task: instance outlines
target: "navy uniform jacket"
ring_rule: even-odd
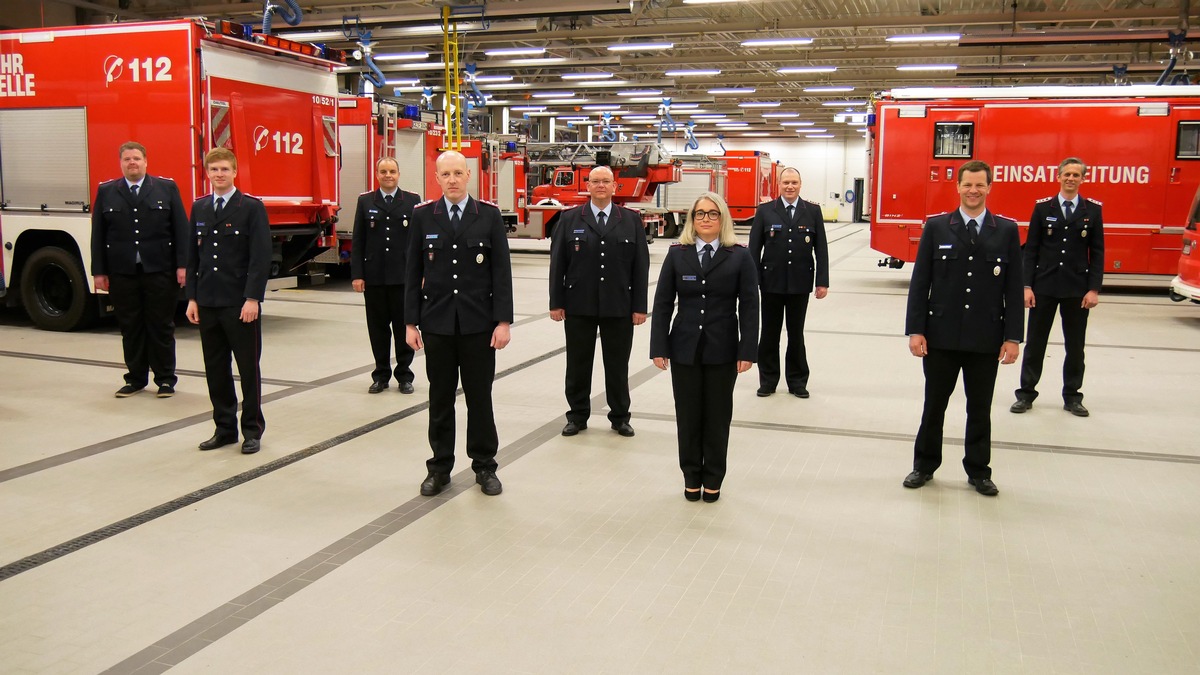
[[[421,200],[417,195],[398,189],[391,206],[388,206],[381,191],[375,190],[361,194],[358,199],[353,229],[351,253],[351,279],[364,279],[366,285],[399,285],[405,283],[405,271],[410,221],[413,209]]]
[[[510,254],[501,212],[493,205],[469,197],[457,233],[452,228],[445,200],[440,198],[416,206],[411,217],[405,300],[405,323],[437,335],[471,334],[492,331],[499,322],[513,322],[513,298]]]
[[[589,203],[566,210],[560,215],[552,244],[550,267],[549,301],[550,309],[564,309],[568,315],[607,317],[629,316],[647,312],[649,253],[644,226],[637,212],[611,204],[605,231],[601,233]]]
[[[1070,220],[1066,220],[1057,195],[1035,203],[1023,256],[1023,284],[1039,294],[1057,298],[1081,298],[1090,290],[1101,291],[1104,266],[1104,246],[1101,202],[1080,197]]]
[[[662,266],[654,301],[651,331],[650,358],[663,357],[684,365],[719,364],[756,360],[758,347],[758,281],[754,263],[747,249],[740,245],[716,249],[708,269],[702,271],[694,245],[675,244],[669,249]],[[673,306],[678,296],[678,313],[671,322]],[[702,332],[704,337],[702,349],[698,349]]]
[[[1021,252],[1017,225],[1013,220],[987,212],[977,243],[973,247],[960,211],[931,216],[924,226],[910,283],[905,334],[923,334],[930,348],[976,352],[998,353],[1004,341],[1020,342],[1023,336],[1024,322]]]
[[[238,190],[224,207],[221,219],[216,221],[212,194],[199,198],[192,207],[191,222],[195,238],[188,260],[186,297],[205,307],[239,307],[248,299],[263,301],[271,267],[273,249],[267,213],[261,201]]]
[[[779,198],[758,206],[751,226],[750,239],[750,252],[759,269],[761,290],[766,293],[785,294],[806,294],[812,292],[814,286],[829,287],[827,239],[821,210],[818,205],[801,199],[797,200],[797,214],[794,224],[789,220],[783,199]]]
[[[101,183],[92,206],[91,269],[93,275],[135,274],[138,254],[145,272],[173,271],[186,266],[188,249],[188,222],[178,187],[173,180],[146,175],[135,199],[123,178]]]

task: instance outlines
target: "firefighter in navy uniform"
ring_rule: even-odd
[[[261,406],[261,318],[260,305],[264,298],[271,265],[272,245],[267,214],[261,201],[236,189],[237,160],[231,150],[217,147],[206,154],[204,162],[213,193],[200,198],[192,205],[191,224],[196,240],[189,254],[187,272],[187,318],[194,324],[199,324],[206,376],[216,430],[211,438],[199,444],[200,450],[212,450],[238,441],[237,401],[230,356],[237,362],[243,397],[241,423],[243,454],[258,452],[265,424]]]
[[[1076,416],[1087,417],[1090,412],[1083,406],[1081,389],[1084,375],[1084,345],[1089,311],[1098,304],[1104,269],[1104,240],[1101,202],[1079,196],[1079,189],[1086,173],[1086,166],[1080,158],[1070,157],[1060,163],[1058,175],[1061,188],[1059,195],[1041,200],[1034,207],[1024,251],[1024,304],[1029,310],[1027,345],[1021,368],[1020,388],[1015,391],[1016,400],[1009,411],[1022,414],[1031,408],[1038,394],[1036,387],[1040,379],[1047,343],[1056,312],[1061,316],[1065,348],[1062,395],[1065,409]]]
[[[466,451],[483,494],[498,495],[502,491],[495,458],[499,444],[492,405],[492,385],[495,375],[496,351],[509,344],[513,310],[511,262],[504,223],[498,207],[471,198],[466,191],[471,172],[462,153],[446,150],[436,161],[437,180],[444,196],[415,207],[411,222],[406,286],[405,315],[407,342],[415,350],[426,349],[426,371],[429,384],[429,441],[434,455],[427,463],[428,475],[419,488],[423,496],[437,495],[449,482],[455,459],[455,398],[460,376],[467,409]]]
[[[759,269],[762,313],[762,329],[758,353],[759,381],[758,396],[765,397],[774,394],[780,378],[780,335],[786,319],[788,340],[782,372],[789,393],[800,398],[809,398],[807,386],[810,373],[803,333],[810,292],[819,300],[827,296],[829,283],[827,239],[821,210],[818,205],[800,199],[801,178],[797,169],[789,167],[780,172],[780,197],[758,207],[751,226],[750,252]]]
[[[413,209],[420,201],[418,195],[398,189],[399,165],[394,157],[383,157],[376,162],[376,177],[380,188],[359,195],[354,222],[351,253],[351,276],[354,290],[364,294],[367,328],[375,363],[369,393],[374,394],[387,389],[393,373],[391,366],[391,345],[394,339],[396,353],[395,377],[402,394],[413,394],[414,373],[410,368],[415,354],[406,341],[404,316],[405,274],[410,221]]]
[[[663,262],[653,304],[649,355],[658,369],[670,369],[676,416],[679,463],[684,479],[684,497],[689,501],[717,502],[726,472],[734,388],[738,374],[748,371],[756,358],[758,343],[758,275],[748,250],[737,243],[728,206],[719,195],[704,192],[694,203],[678,245],[671,246]],[[677,300],[679,309],[671,321]]]
[[[152,370],[159,398],[172,397],[177,380],[174,329],[174,318],[180,288],[185,282],[188,231],[187,218],[178,188],[173,180],[146,175],[146,150],[141,144],[131,141],[120,146],[119,155],[124,177],[100,184],[92,208],[92,271],[96,289],[109,291],[121,331],[124,360],[128,370],[124,384],[114,395],[119,398],[131,397],[146,387]]]
[[[570,407],[562,435],[572,436],[586,429],[589,417],[593,366],[597,332],[600,336],[610,425],[621,436],[630,437],[636,435],[630,423],[629,363],[635,326],[644,324],[647,314],[649,252],[643,223],[637,213],[613,203],[614,176],[610,168],[598,165],[588,176],[589,203],[565,211],[560,215],[551,251],[549,293],[550,316],[555,321],[564,321],[567,355],[565,394]]]
[[[991,166],[975,159],[962,165],[958,173],[959,210],[930,217],[924,226],[910,282],[906,320],[910,353],[921,359],[925,377],[924,408],[914,448],[913,470],[903,481],[904,487],[919,488],[929,481],[941,463],[945,411],[961,370],[966,398],[965,456],[962,462],[970,484],[985,497],[998,494],[990,469],[991,407],[998,365],[1015,363],[1023,331],[1021,256],[1019,234],[1015,221],[989,212],[985,206],[992,179]]]

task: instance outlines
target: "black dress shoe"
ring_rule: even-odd
[[[977,478],[969,478],[968,483],[975,487],[976,491],[982,495],[989,496],[994,496],[998,495],[999,490],[991,479],[987,478],[975,479]]]
[[[701,497],[701,489],[689,490],[685,488],[684,493],[685,499],[690,502],[695,502],[700,501]]]
[[[439,494],[445,486],[450,483],[450,474],[429,472],[427,477],[422,483],[420,487],[420,494],[423,496],[433,496]]]
[[[368,394],[376,394],[381,392],[385,390],[389,387],[389,383],[385,381],[375,381],[370,386],[368,390]]]
[[[415,390],[413,384],[409,382],[401,382],[399,385],[399,391],[403,394],[413,394]]]
[[[1075,401],[1064,403],[1064,409],[1076,416],[1083,417],[1088,417],[1090,413],[1082,404],[1081,402]]]
[[[202,442],[198,446],[200,450],[205,451],[216,449],[228,445],[233,444],[237,442],[237,436],[222,436],[219,434],[215,434],[209,439]]]
[[[493,496],[501,494],[502,490],[502,485],[494,471],[481,471],[477,473],[476,481],[481,487],[481,491],[486,495]]]
[[[243,442],[241,450],[242,454],[253,454],[259,451],[260,447],[260,440],[258,439],[248,438]]]
[[[913,471],[904,479],[903,484],[905,488],[919,488],[921,487],[933,478],[932,474],[928,474],[918,471]]]
[[[1010,406],[1010,412],[1019,414],[1024,413],[1031,409],[1033,405],[1032,401],[1028,401],[1023,399],[1018,399]]]
[[[806,399],[810,397],[808,390],[804,386],[789,390],[791,394],[799,398]]]
[[[767,397],[772,395],[775,393],[775,389],[773,388],[760,387],[756,392],[757,397]]]
[[[566,436],[573,436],[579,433],[579,432],[587,429],[587,424],[568,421],[562,430],[561,435]]]
[[[144,386],[135,386],[127,384],[123,386],[114,393],[115,398],[126,398],[134,395],[140,392],[144,389]]]
[[[703,489],[703,501],[706,503],[712,503],[718,501],[720,494],[719,490],[712,492]]]
[[[632,437],[635,435],[635,431],[629,423],[622,423],[612,427],[620,436],[627,437]]]

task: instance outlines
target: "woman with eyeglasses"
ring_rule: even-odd
[[[689,501],[717,502],[726,470],[726,461],[733,406],[733,389],[738,374],[749,370],[757,356],[759,302],[757,271],[748,250],[736,241],[729,209],[722,197],[712,192],[701,195],[695,202],[678,244],[667,250],[654,299],[651,332],[651,359],[663,371],[670,367],[675,403],[680,466],[684,476],[684,496]],[[671,321],[676,299],[679,307]]]

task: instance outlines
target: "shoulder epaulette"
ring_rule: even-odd
[[[476,199],[477,202],[498,208],[499,208],[497,204],[491,201],[480,199]]]
[[[365,196],[373,193],[376,190],[370,190],[362,193],[361,192],[359,196]]]
[[[1036,203],[1044,203],[1049,201],[1055,198],[1054,196],[1044,198],[1036,200]]]
[[[195,203],[204,202],[202,201],[208,200],[212,201],[213,197],[212,193],[208,193],[195,199]]]
[[[122,178],[118,178],[116,179],[112,179],[98,182],[98,186],[102,186],[115,183],[125,180]]]
[[[262,201],[261,198],[255,196],[247,193],[243,191],[242,194],[247,197],[256,201]]]
[[[808,204],[819,207],[820,205],[812,201],[801,198],[801,201],[803,201]]]
[[[999,213],[993,213],[993,217],[1009,221],[1015,223],[1017,222],[1016,219]]]
[[[943,211],[945,212],[940,212],[931,214],[927,214],[924,219],[929,219],[940,216],[946,215],[950,212],[948,211]]]
[[[733,245],[724,247],[727,250],[733,250],[737,248],[745,248],[745,245],[744,245],[739,242],[734,244]]]
[[[419,203],[413,208],[422,207],[431,204],[435,203],[438,199],[430,199]]]
[[[1102,206],[1102,202],[1099,201],[1095,199],[1089,197],[1085,197],[1084,199],[1097,205],[1098,205]]]
[[[677,248],[690,247],[690,245],[683,244],[682,242],[677,242],[673,244],[672,243],[671,248]]]

